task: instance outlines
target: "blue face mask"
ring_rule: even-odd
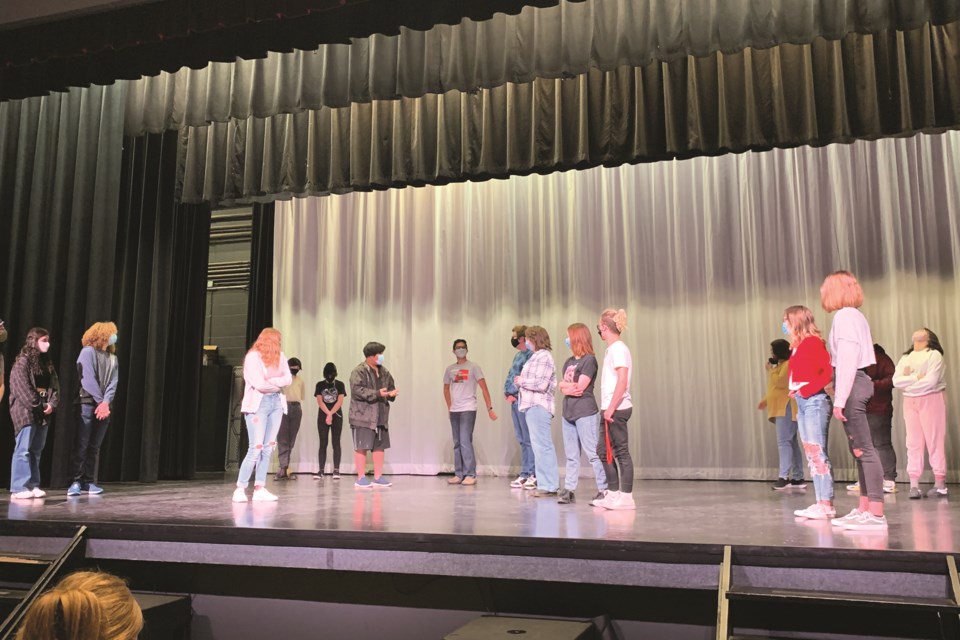
[[[784,335],[789,335],[790,332],[788,324],[786,321],[783,321],[782,326],[782,331]]]
[[[566,337],[565,340],[565,345],[569,350],[571,347],[571,342],[569,337]]]
[[[117,334],[112,334],[109,338],[107,343],[111,346],[116,344],[118,339],[118,338]]]
[[[531,341],[530,340],[526,340],[526,350],[531,351],[533,351],[533,345]]]
[[[377,357],[376,361],[378,366],[382,366],[384,362],[384,356],[382,353],[377,355]]]

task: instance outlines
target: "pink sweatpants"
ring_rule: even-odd
[[[946,408],[944,391],[923,396],[903,398],[903,412],[906,431],[907,471],[910,480],[916,480],[921,476],[924,468],[924,447],[927,450],[931,467],[936,478],[946,476],[945,438],[946,420]]]

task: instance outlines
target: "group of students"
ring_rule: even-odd
[[[886,530],[888,526],[883,507],[883,494],[895,491],[896,459],[892,444],[892,388],[903,388],[910,499],[920,499],[923,495],[918,485],[924,468],[924,447],[928,452],[936,483],[927,496],[946,496],[945,413],[943,350],[936,335],[926,327],[913,333],[912,344],[895,367],[881,347],[873,342],[869,322],[859,310],[863,303],[863,290],[855,277],[845,270],[828,275],[821,287],[821,305],[825,312],[835,313],[829,336],[825,342],[810,309],[799,305],[784,310],[782,329],[787,339],[771,342],[767,393],[758,408],[767,410],[769,418],[776,423],[780,458],[779,478],[773,489],[805,486],[798,435],[811,473],[817,503],[794,512],[799,519],[830,520],[833,525],[851,530]],[[834,485],[827,447],[831,415],[842,423],[858,472],[858,481],[847,488],[861,493],[858,504],[846,515],[838,518],[834,504]]]
[[[51,342],[49,333],[45,328],[35,327],[29,330],[11,369],[9,381],[9,409],[14,429],[15,445],[11,463],[11,496],[13,500],[28,500],[44,498],[47,494],[41,487],[40,462],[49,429],[61,397],[59,378],[50,354]],[[100,449],[110,421],[111,410],[119,379],[116,351],[117,327],[113,322],[97,322],[87,329],[81,340],[81,349],[76,362],[79,383],[74,398],[80,420],[75,423],[71,461],[72,482],[66,493],[70,497],[101,494],[104,490],[95,483]],[[0,400],[5,394],[3,357],[0,353]],[[8,333],[4,323],[0,319],[0,343],[6,341]]]

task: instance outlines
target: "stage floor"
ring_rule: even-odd
[[[957,552],[960,539],[960,487],[954,503],[950,498],[909,500],[903,483],[898,493],[885,496],[889,527],[888,533],[857,533],[832,527],[828,521],[802,521],[794,518],[793,511],[813,503],[813,489],[775,492],[767,482],[717,481],[640,481],[634,489],[637,511],[606,511],[588,505],[595,492],[591,479],[582,478],[575,505],[559,505],[554,498],[535,498],[531,491],[509,488],[508,479],[482,477],[474,487],[447,486],[447,476],[392,476],[392,489],[355,489],[353,476],[316,481],[302,474],[297,481],[269,482],[267,486],[281,497],[277,503],[231,503],[233,476],[212,480],[147,484],[106,484],[103,496],[68,498],[59,490],[40,500],[12,501],[7,493],[0,498],[0,520],[24,521],[1,528],[24,532],[27,524],[103,524],[115,529],[126,524],[147,528],[259,529],[342,534],[372,533],[560,540],[825,549],[861,549],[909,552]],[[836,506],[841,514],[854,507],[857,497],[837,484]]]

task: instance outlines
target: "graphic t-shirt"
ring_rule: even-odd
[[[598,368],[597,358],[593,355],[589,354],[578,359],[574,357],[568,358],[563,366],[563,382],[576,383],[582,375],[590,378],[590,382],[580,397],[564,395],[563,406],[563,416],[568,422],[573,422],[580,418],[596,414],[598,410],[594,389]]]
[[[317,383],[314,396],[319,396],[328,409],[332,409],[336,403],[340,395],[346,395],[345,384],[339,380],[335,379],[332,383],[322,380]],[[342,417],[342,405],[335,415]],[[324,417],[321,411],[321,417]]]
[[[451,398],[450,412],[477,411],[477,405],[476,392],[478,381],[484,379],[484,374],[478,365],[467,360],[462,364],[452,364],[445,370],[443,382],[449,386]]]
[[[601,381],[601,410],[606,410],[611,403],[618,378],[616,369],[624,367],[627,369],[627,386],[620,403],[614,410],[632,408],[630,390],[632,379],[632,357],[629,349],[623,341],[618,340],[607,347],[604,358]]]

